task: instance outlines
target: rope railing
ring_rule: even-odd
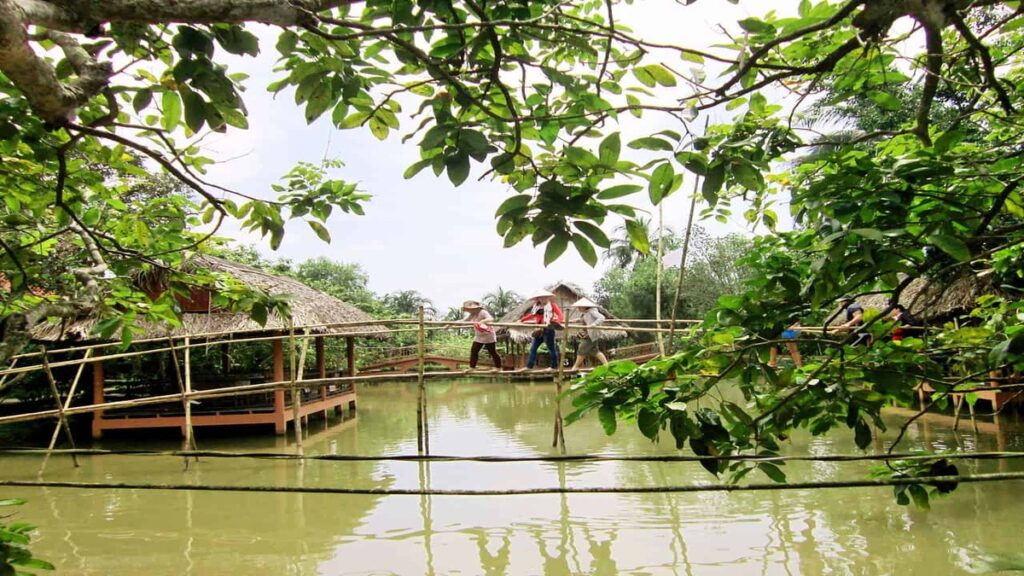
[[[87,489],[115,489],[193,491],[286,493],[352,495],[399,496],[506,496],[562,494],[619,494],[771,491],[879,487],[970,483],[1024,480],[1024,471],[980,474],[922,477],[897,477],[873,479],[771,483],[725,484],[721,483],[709,484],[650,486],[577,487],[569,486],[512,489],[508,490],[488,489],[408,489],[386,488],[355,488],[299,486],[224,485],[194,483],[170,484],[114,482],[82,482],[43,480],[0,480],[0,486]]]
[[[172,457],[176,458],[245,459],[290,460],[340,462],[477,463],[524,463],[528,462],[553,463],[645,462],[656,463],[696,463],[709,461],[770,463],[789,462],[861,462],[884,461],[928,461],[940,458],[950,460],[1014,460],[1024,458],[1024,452],[1008,451],[962,452],[923,454],[919,452],[862,454],[790,455],[768,456],[749,454],[717,455],[637,455],[591,454],[506,456],[474,455],[470,456],[409,454],[388,455],[308,454],[284,452],[246,452],[203,450],[174,450],[168,451],[137,449],[47,449],[22,447],[0,449],[0,455],[34,456],[48,454],[90,456]]]

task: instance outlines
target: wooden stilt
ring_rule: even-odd
[[[190,401],[186,394],[187,391],[181,368],[178,361],[177,350],[174,345],[172,338],[168,338],[172,361],[174,367],[177,386],[181,396],[182,406],[183,412],[190,414]],[[198,450],[195,439],[194,430],[190,427],[190,423],[187,419],[185,427],[182,431],[184,449]],[[188,456],[184,458],[185,469],[188,469]],[[185,340],[186,347],[188,343],[188,337]],[[194,460],[199,461],[199,457],[197,455]]]
[[[66,417],[64,413],[64,408],[56,383],[55,379],[49,366],[47,354],[45,348],[41,347],[41,357],[44,368],[56,405],[58,413],[59,425],[63,427],[65,432],[66,438],[72,449],[76,449],[72,433]],[[76,456],[72,453],[72,458],[75,468],[79,467],[80,465]]]
[[[347,371],[347,376],[356,376],[356,367],[355,346],[354,337],[350,336],[346,336],[346,349]]]
[[[282,389],[276,389],[274,395],[275,433],[283,436],[286,432],[285,405],[285,391]],[[279,337],[273,341],[273,373],[272,377],[274,382],[281,382],[285,380],[283,346],[283,339]]]
[[[327,378],[324,336],[315,336],[315,357],[317,369],[317,377],[323,379]],[[326,407],[327,397],[327,386],[323,385],[319,389],[321,403]],[[328,409],[325,407],[322,413],[325,424],[329,417]]]
[[[103,365],[103,361],[97,361],[92,363],[93,371],[93,394],[92,403],[95,405],[101,405],[105,404],[104,388],[105,384]],[[92,427],[92,435],[93,439],[100,439],[102,436],[102,425],[103,411],[98,411],[93,414]]]

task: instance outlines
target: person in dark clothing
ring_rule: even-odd
[[[893,309],[890,316],[896,323],[891,335],[892,341],[897,342],[902,340],[906,337],[915,337],[920,335],[922,331],[923,323],[918,319],[909,313],[904,306],[897,304]]]
[[[871,341],[871,337],[869,333],[862,328],[864,321],[864,309],[856,301],[852,296],[844,296],[840,301],[840,305],[844,308],[846,320],[844,324],[836,326],[834,330],[837,332],[854,331],[856,335],[850,344],[851,346],[869,345]]]

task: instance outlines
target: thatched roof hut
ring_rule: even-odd
[[[573,326],[582,324],[581,315],[577,310],[570,307],[579,299],[587,296],[582,288],[572,283],[561,281],[544,288],[555,295],[555,301],[564,312],[568,323]],[[613,340],[625,338],[627,334],[625,324],[614,320],[615,316],[599,304],[598,309],[607,319],[602,329],[592,331],[599,340]],[[524,343],[532,340],[531,334],[535,326],[524,325],[523,329],[502,327],[497,330],[497,335],[500,340],[510,339],[514,342]],[[528,311],[533,301],[526,299],[498,321],[508,323],[518,322]],[[614,326],[622,329],[607,329]]]
[[[922,278],[916,278],[901,292],[899,303],[906,307],[912,315],[932,323],[941,322],[966,313],[976,307],[978,298],[983,295],[998,293],[998,290],[989,278],[968,273],[943,281],[932,281]],[[856,298],[857,303],[866,309],[871,308],[884,311],[889,305],[889,294],[873,294]]]
[[[292,278],[274,275],[255,268],[210,255],[195,255],[186,266],[230,276],[250,288],[275,296],[288,296],[292,323],[276,314],[270,314],[262,326],[247,314],[222,310],[212,306],[212,294],[206,289],[195,289],[187,299],[178,297],[178,301],[182,308],[181,327],[173,327],[162,324],[140,324],[143,331],[136,339],[221,334],[224,339],[232,334],[262,332],[280,332],[288,330],[290,325],[297,327],[314,326],[309,332],[320,335],[359,336],[385,338],[387,333],[385,328],[375,325],[327,327],[321,325],[339,323],[370,322],[374,320],[369,314],[332,296],[314,289]],[[45,324],[33,331],[37,339],[50,341],[91,339],[97,318],[87,317],[64,325],[56,324]],[[151,280],[143,289],[159,293],[163,288],[154,287]]]

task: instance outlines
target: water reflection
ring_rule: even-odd
[[[20,514],[40,526],[37,554],[60,565],[59,573],[90,575],[271,573],[275,574],[485,574],[489,575],[648,574],[760,574],[764,575],[928,573],[947,574],[977,571],[979,558],[1014,553],[1020,546],[1016,527],[1024,510],[1019,496],[1022,483],[966,484],[928,513],[895,506],[890,489],[676,494],[572,494],[504,497],[348,496],[285,494],[40,489],[6,491],[4,495],[27,497],[31,501]],[[509,463],[307,462],[205,459],[184,472],[180,458],[86,457],[80,470],[61,458],[51,458],[44,476],[55,480],[417,488],[513,488],[564,486],[662,486],[714,481],[699,465],[688,463]],[[429,399],[431,443],[434,454],[550,455],[554,407],[553,388],[543,384],[458,383],[431,386]],[[406,454],[415,452],[415,388],[396,384],[362,388],[359,418],[331,426],[312,420],[304,445],[306,454]],[[907,447],[1024,450],[1020,419],[1009,414],[998,421],[963,422],[956,433],[949,417],[928,415],[912,425]],[[570,453],[675,453],[671,444],[652,444],[628,426],[609,439],[594,421],[584,421],[565,430]],[[870,464],[802,462],[785,466],[791,480],[861,478]],[[280,451],[292,449],[289,438],[199,438],[203,449]],[[794,454],[854,453],[852,437],[813,437],[797,435],[784,449]],[[40,458],[10,457],[0,460],[4,477],[35,478],[39,471]],[[958,463],[965,472],[1011,471],[1022,466],[1013,460]],[[174,448],[176,441],[105,441],[103,447]],[[888,439],[907,414],[890,413]]]

